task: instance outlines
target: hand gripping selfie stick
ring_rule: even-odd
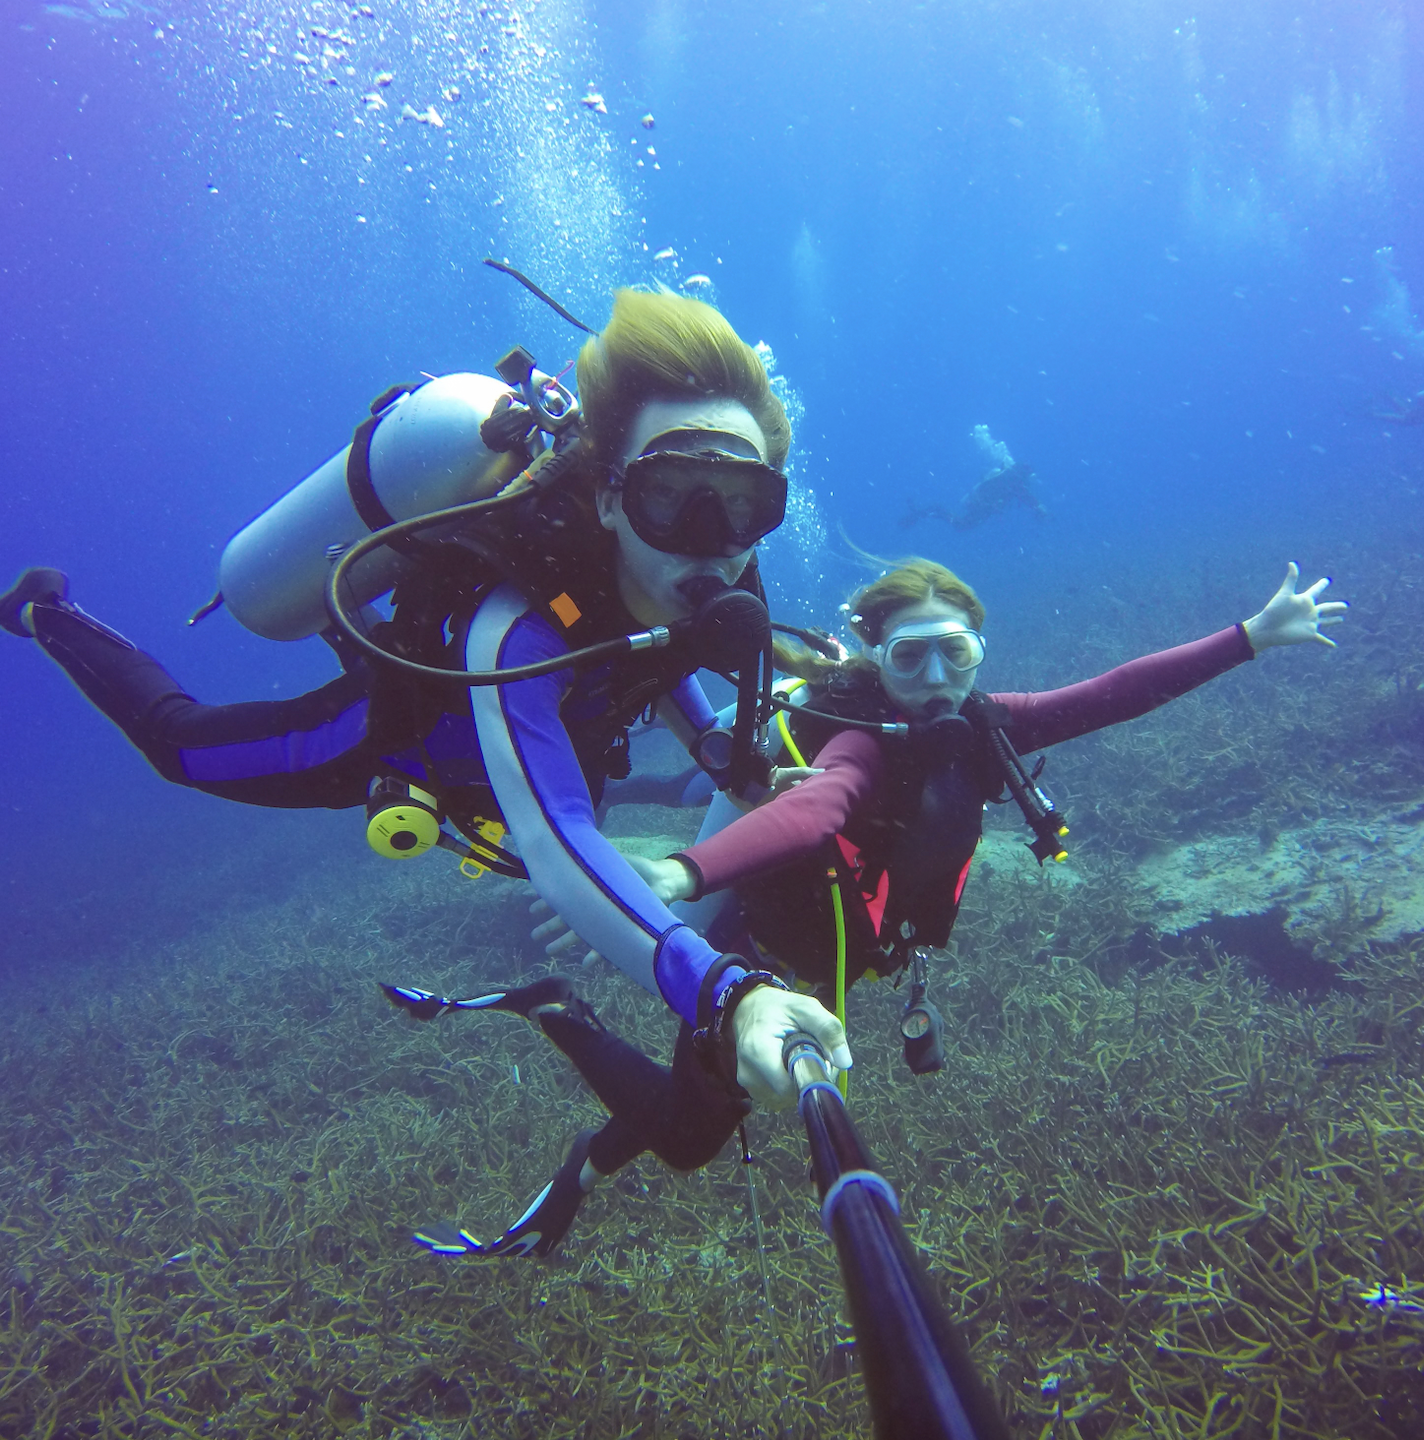
[[[799,1090],[799,1111],[808,1135],[823,1224],[836,1247],[878,1440],[1010,1440],[1009,1432],[990,1393],[976,1373],[966,1343],[935,1294],[901,1224],[898,1200],[890,1183],[876,1169],[830,1077],[825,1052],[811,1034],[796,1031],[783,1042],[783,1061]]]

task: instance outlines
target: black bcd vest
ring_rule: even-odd
[[[512,582],[573,650],[645,628],[627,613],[617,589],[615,537],[600,526],[589,505],[556,486],[493,513],[478,529],[435,547],[395,586],[392,619],[374,628],[372,638],[398,655],[432,666],[463,671],[469,626],[481,602],[499,585]],[[458,680],[443,682],[370,661],[371,709],[367,730],[382,773],[398,773],[436,794],[445,813],[467,835],[476,818],[503,819],[479,758],[467,686]],[[698,666],[677,644],[628,654],[585,671],[563,700],[560,711],[595,806],[607,780],[628,775],[628,730],[644,713]],[[449,736],[468,735],[463,755],[431,758],[427,744],[438,730]],[[762,598],[755,555],[737,586]]]
[[[961,888],[982,833],[984,805],[1000,796],[1004,783],[982,727],[965,719],[920,735],[878,738],[888,770],[879,802],[851,818],[842,833],[807,857],[737,884],[743,921],[757,944],[808,983],[828,984],[835,978],[836,950],[833,884],[838,884],[845,923],[848,985],[869,969],[892,973],[904,965],[910,945],[944,946],[957,916]],[[882,722],[895,718],[894,708],[874,674],[855,666],[811,687],[807,708],[854,720]],[[793,713],[788,718],[798,745],[809,762],[838,729],[834,722]]]

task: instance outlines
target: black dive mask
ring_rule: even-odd
[[[782,523],[786,512],[787,482],[786,475],[763,463],[712,450],[693,452],[664,450],[636,458],[615,479],[631,529],[642,541],[661,552],[678,555],[724,558],[744,552]]]

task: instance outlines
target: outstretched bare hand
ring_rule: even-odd
[[[1340,623],[1349,607],[1347,602],[1318,603],[1317,599],[1332,582],[1324,577],[1300,592],[1296,588],[1300,570],[1295,562],[1290,562],[1282,584],[1260,613],[1243,622],[1243,628],[1254,651],[1258,653],[1267,648],[1317,641],[1333,648],[1336,642],[1322,632],[1322,627]]]

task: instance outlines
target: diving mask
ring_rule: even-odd
[[[901,626],[881,645],[873,647],[870,653],[872,660],[890,675],[902,681],[914,680],[925,672],[933,655],[937,653],[945,668],[961,673],[975,670],[985,657],[985,640],[980,633],[950,619],[915,622]]]
[[[634,534],[650,546],[667,554],[721,558],[745,552],[784,521],[787,497],[787,476],[761,461],[710,448],[693,450],[659,449],[632,459],[615,479],[625,515]]]

